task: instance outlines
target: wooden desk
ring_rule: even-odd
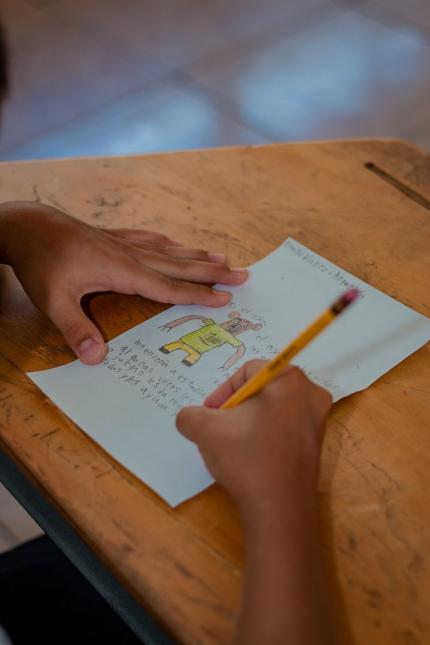
[[[35,199],[57,206],[96,225],[142,227],[163,230],[184,242],[228,253],[234,265],[249,264],[271,251],[289,235],[369,283],[424,314],[430,315],[430,157],[403,142],[374,140],[249,147],[111,159],[89,159],[0,164],[0,200]],[[60,336],[27,300],[8,270],[4,270],[0,325],[0,436],[3,447],[34,481],[121,582],[179,641],[187,643],[230,643],[241,591],[244,550],[239,517],[226,495],[215,486],[173,511],[145,486],[116,463],[75,426],[31,384],[22,371],[58,365],[72,357]],[[430,354],[428,345],[380,379],[373,387],[336,404],[330,419],[319,484],[323,544],[341,643],[394,645],[430,642],[430,533],[429,510],[430,476]],[[108,339],[160,311],[162,307],[135,297],[106,295],[92,298],[91,311]]]

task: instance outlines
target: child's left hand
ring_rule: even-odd
[[[94,228],[49,206],[25,202],[0,205],[0,263],[10,264],[26,292],[35,305],[55,323],[76,355],[84,362],[90,364],[99,363],[105,356],[106,346],[99,330],[84,313],[80,305],[82,297],[88,293],[110,291],[127,294],[135,294],[161,302],[181,304],[197,304],[216,307],[227,304],[231,298],[231,293],[213,289],[210,285],[217,283],[236,285],[243,283],[248,275],[246,269],[230,269],[222,256],[214,255],[200,249],[186,249],[162,234],[144,231],[122,229],[109,231]]]

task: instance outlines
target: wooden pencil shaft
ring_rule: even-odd
[[[301,350],[305,347],[322,331],[333,321],[338,313],[332,308],[327,310],[315,321],[307,328],[293,341],[287,346],[228,399],[221,407],[225,409],[233,408],[251,396],[259,391],[276,377]]]

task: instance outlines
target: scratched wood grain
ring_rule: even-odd
[[[372,140],[250,147],[133,157],[0,164],[0,200],[29,199],[49,203],[98,226],[144,227],[160,230],[187,243],[228,253],[234,265],[246,265],[270,252],[289,235],[378,288],[424,314],[430,315],[430,157],[401,141]],[[181,643],[230,643],[239,604],[244,556],[240,519],[226,495],[215,486],[173,511],[87,437],[30,383],[22,371],[61,364],[73,358],[58,333],[31,305],[8,268],[0,270],[0,438],[4,446],[136,598],[144,604]],[[319,490],[323,545],[340,643],[412,645],[430,642],[430,528],[428,506],[430,487],[430,353],[428,345],[385,375],[372,387],[337,404],[331,416],[323,453]],[[108,339],[162,310],[162,306],[139,298],[108,295],[91,298],[88,307]]]

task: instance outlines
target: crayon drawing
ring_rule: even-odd
[[[202,326],[196,330],[186,334],[174,341],[166,344],[158,349],[166,354],[179,350],[185,353],[182,363],[190,367],[196,364],[204,353],[227,344],[236,349],[234,354],[224,363],[223,368],[228,369],[234,365],[245,354],[246,346],[238,336],[244,332],[250,330],[258,331],[263,325],[254,323],[242,317],[239,311],[229,312],[228,320],[218,324],[214,319],[199,315],[188,315],[164,324],[160,329],[164,331],[170,331],[176,327],[194,320],[200,321]]]

